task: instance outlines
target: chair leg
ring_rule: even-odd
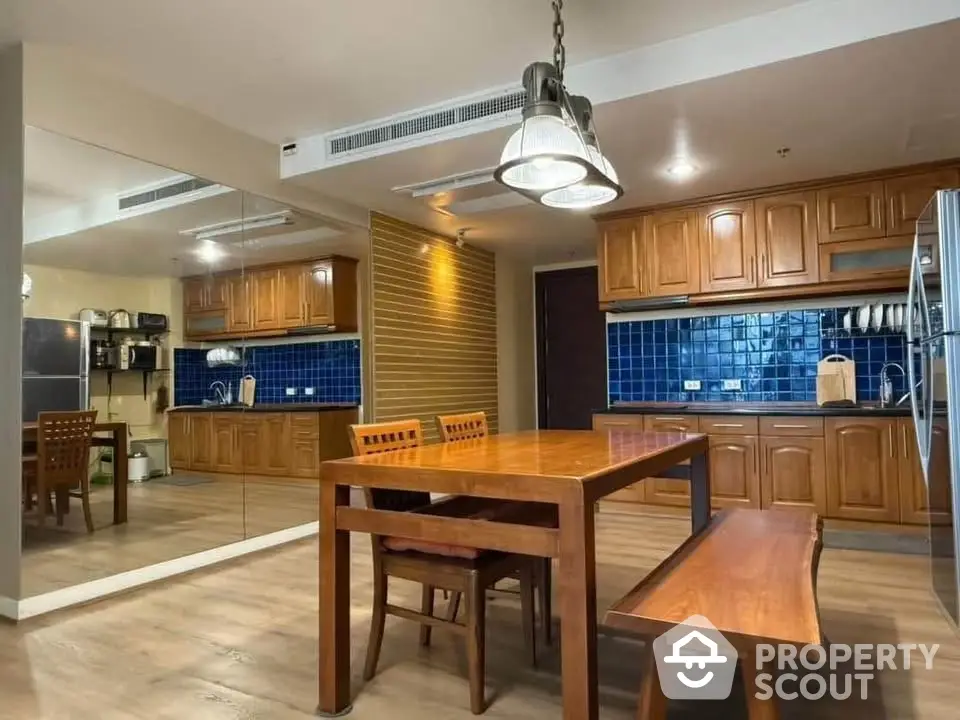
[[[64,516],[68,513],[69,503],[69,491],[65,488],[58,488],[55,492],[55,500],[56,518],[57,526],[63,527],[64,522]]]
[[[37,494],[37,502],[36,506],[37,510],[36,514],[38,527],[43,528],[46,521],[46,516],[49,511],[50,503],[49,494],[44,485],[39,480],[36,486]]]
[[[425,584],[422,588],[422,592],[421,613],[428,616],[432,617],[434,613],[434,609],[435,587]],[[426,647],[430,646],[432,626],[423,623],[420,628],[420,645]]]
[[[375,674],[383,639],[385,624],[388,582],[388,577],[380,567],[374,567],[374,590],[370,634],[367,649],[363,674],[363,679],[367,681],[371,680]]]
[[[535,579],[538,574],[539,560],[531,560],[529,564],[521,573],[521,585],[520,590],[521,600],[522,629],[529,662],[532,667],[537,667],[536,636],[535,607],[534,594]]]
[[[462,594],[457,591],[453,592],[448,605],[448,611],[446,619],[450,622],[455,622],[460,606]]]
[[[552,645],[552,558],[543,558],[540,565],[538,586],[539,592],[539,606],[541,627],[544,643],[548,647]]]
[[[485,709],[485,628],[486,596],[485,589],[479,581],[478,575],[472,574],[469,580],[466,600],[467,650],[472,713],[478,715],[483,713]]]
[[[81,499],[85,522],[88,533],[93,533],[95,528],[94,527],[90,502],[90,489],[88,480],[81,483]]]

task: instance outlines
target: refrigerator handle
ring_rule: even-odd
[[[915,244],[911,265],[911,271],[908,289],[907,318],[906,326],[907,342],[906,348],[907,352],[906,360],[911,412],[917,444],[918,452],[925,483],[928,482],[926,477],[927,455],[924,446],[924,428],[919,405],[918,386],[915,367],[915,355],[917,351],[922,353],[922,349],[919,345],[915,345],[914,328],[914,320],[916,316],[915,301],[917,300],[916,283],[922,280],[918,273],[920,269],[917,256],[917,248]],[[920,383],[925,379],[921,378]]]

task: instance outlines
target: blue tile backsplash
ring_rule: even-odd
[[[829,354],[840,353],[856,360],[857,401],[879,400],[879,375],[884,362],[904,364],[906,337],[884,328],[879,331],[843,330],[842,321],[847,307],[658,320],[628,321],[608,324],[608,389],[610,402],[754,402],[815,401],[817,363]],[[723,379],[740,379],[742,391],[722,391]],[[895,371],[891,373],[896,391],[906,392],[906,381]],[[683,391],[683,380],[701,380],[701,391]]]
[[[240,379],[248,373],[256,378],[256,402],[261,403],[331,403],[338,402],[359,404],[361,397],[360,364],[360,341],[355,339],[333,341],[261,346],[245,349],[245,366],[233,368],[208,368],[206,364],[207,349],[174,349],[174,402],[178,405],[200,404],[203,399],[213,399],[209,386],[217,380],[232,384],[235,398],[238,391]],[[285,389],[292,386],[298,393],[293,396],[286,396]],[[309,396],[304,392],[307,387],[313,387],[315,395]]]

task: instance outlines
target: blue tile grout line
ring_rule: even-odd
[[[243,366],[226,368],[208,368],[206,364],[207,349],[174,349],[174,403],[178,405],[197,405],[204,399],[212,399],[210,384],[218,380],[231,385],[236,398],[242,376],[249,374],[257,378],[256,401],[263,403],[299,403],[310,402],[325,403],[338,402],[359,404],[361,399],[360,359],[360,341],[355,339],[281,345],[266,345],[245,349]],[[288,396],[285,389],[295,387],[296,395]],[[305,388],[314,388],[314,395],[306,395]]]
[[[724,315],[661,320],[643,320],[612,323],[607,325],[608,361],[608,393],[610,402],[756,402],[815,401],[817,362],[835,352],[852,358],[856,363],[856,385],[858,401],[878,400],[881,367],[889,362],[905,365],[906,337],[885,328],[879,331],[844,330],[843,321],[846,307]],[[724,379],[741,380],[741,391],[722,391]],[[907,380],[893,372],[895,392],[906,392]],[[683,380],[701,380],[701,391],[683,391]]]

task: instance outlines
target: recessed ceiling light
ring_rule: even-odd
[[[667,169],[667,173],[675,179],[682,180],[689,178],[697,171],[696,167],[686,159],[677,159]]]
[[[205,241],[200,241],[194,251],[200,260],[206,263],[214,263],[221,259],[226,253],[218,243],[207,240]]]

